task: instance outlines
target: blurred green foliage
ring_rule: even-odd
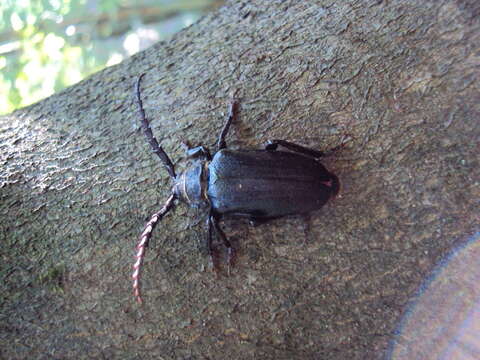
[[[160,40],[164,39],[194,22],[205,13],[221,5],[223,0],[39,0],[0,0],[0,91],[3,95],[0,104],[0,113],[6,113],[18,108],[35,102],[79,81],[89,75],[107,66],[112,65]]]

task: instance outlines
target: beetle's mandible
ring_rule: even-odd
[[[211,156],[207,148],[200,146],[186,151],[192,160],[191,166],[181,174],[177,175],[172,162],[154,136],[145,115],[140,94],[140,85],[143,74],[137,79],[135,91],[141,119],[141,126],[148,142],[166,169],[173,183],[171,194],[162,208],[151,217],[140,236],[136,249],[136,259],[132,276],[134,294],[138,302],[142,302],[140,291],[140,273],[145,254],[145,250],[154,228],[164,215],[172,209],[175,200],[180,200],[191,206],[207,208],[208,212],[208,249],[211,257],[213,252],[212,241],[214,232],[222,240],[228,251],[228,260],[230,264],[234,255],[234,250],[218,223],[224,216],[240,216],[249,218],[253,223],[259,223],[284,216],[311,212],[320,208],[339,191],[339,181],[337,176],[327,170],[317,159],[325,155],[323,152],[314,150],[283,140],[272,140],[267,142],[264,150],[229,150],[226,145],[225,138],[232,122],[236,116],[237,103],[232,100],[227,119],[219,137],[215,154]],[[279,145],[290,151],[276,151]]]

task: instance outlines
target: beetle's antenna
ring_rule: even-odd
[[[133,283],[134,296],[136,297],[138,303],[142,304],[142,300],[140,290],[140,278],[141,268],[145,255],[145,250],[152,235],[154,229],[158,222],[162,219],[164,215],[170,211],[173,206],[176,197],[173,193],[167,200],[161,210],[153,215],[147,223],[144,230],[140,236],[138,243],[136,247],[136,261],[133,267],[134,271],[132,275]]]
[[[174,166],[170,159],[163,149],[159,144],[157,140],[154,136],[151,129],[150,125],[146,117],[141,98],[140,93],[140,83],[145,73],[140,75],[136,83],[136,96],[141,118],[141,126],[144,133],[154,153],[156,153],[167,170],[168,173],[173,180],[176,176]]]

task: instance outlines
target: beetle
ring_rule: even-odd
[[[225,216],[234,216],[247,217],[254,225],[288,215],[307,213],[321,208],[327,201],[338,193],[340,184],[337,176],[328,170],[317,160],[327,153],[307,148],[284,140],[269,140],[263,150],[228,150],[225,139],[230,127],[237,115],[237,104],[235,100],[231,102],[227,118],[219,136],[215,153],[212,157],[207,147],[199,146],[188,150],[187,155],[193,159],[192,164],[181,174],[176,174],[173,163],[155,138],[146,117],[140,93],[140,83],[145,74],[141,74],[136,82],[135,91],[143,132],[154,153],[158,155],[173,182],[172,191],[162,208],[150,218],[139,238],[136,248],[136,258],[132,274],[134,295],[138,302],[142,303],[140,288],[140,274],[146,248],[156,225],[172,208],[177,199],[193,207],[200,207],[208,210],[207,224],[208,228],[207,245],[210,256],[213,256],[212,241],[214,233],[222,240],[227,250],[229,266],[234,258],[234,250],[218,222]],[[277,146],[281,146],[290,151],[279,151]]]

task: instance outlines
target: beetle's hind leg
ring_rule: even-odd
[[[315,158],[319,158],[325,156],[325,153],[321,151],[311,149],[291,142],[284,140],[269,140],[265,146],[265,150],[271,151],[275,151],[279,145],[284,147],[292,151],[306,155]]]
[[[214,256],[215,254],[212,246],[213,230],[216,234],[221,239],[224,245],[227,249],[227,255],[228,271],[230,274],[230,268],[233,263],[235,256],[235,250],[232,246],[230,242],[223,231],[220,227],[218,220],[213,214],[210,214],[208,218],[208,250],[212,261],[214,266],[216,265]]]
[[[219,269],[218,264],[217,258],[218,258],[216,250],[213,247],[213,234],[214,228],[212,219],[212,215],[209,215],[207,219],[207,228],[208,226],[207,235],[207,249],[210,259],[213,270],[216,271]]]
[[[319,158],[323,157],[328,156],[340,149],[346,144],[343,143],[325,152],[320,151],[308,148],[288,141],[275,139],[276,140],[269,140],[265,145],[265,150],[272,151],[276,151],[279,145],[284,147],[294,152],[300,153],[313,158]]]

